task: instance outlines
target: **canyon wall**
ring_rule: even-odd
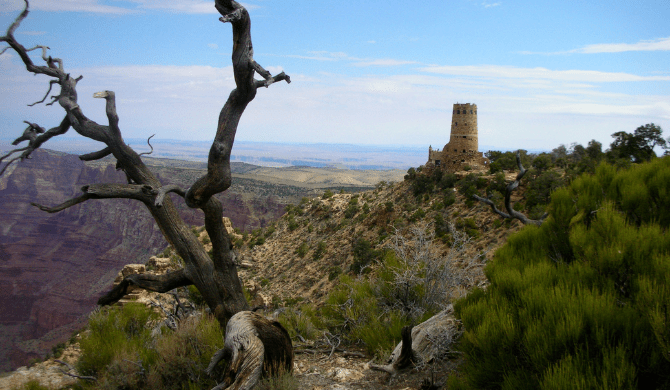
[[[77,156],[38,149],[31,158],[10,167],[0,181],[0,372],[10,370],[26,363],[30,358],[43,357],[52,345],[69,338],[72,333],[85,324],[87,313],[94,309],[98,297],[109,288],[118,271],[127,263],[143,263],[167,245],[149,213],[139,201],[113,199],[88,201],[55,214],[48,214],[29,204],[33,202],[52,206],[79,195],[81,186],[93,183],[125,183],[126,179],[122,172],[116,171],[113,164],[88,166],[81,162]],[[259,197],[252,194],[231,191],[219,196],[224,205],[224,215],[231,217],[233,225],[249,229],[263,225],[283,214],[285,203],[271,195]],[[187,224],[203,225],[203,217],[201,211],[187,209],[180,198],[173,197]],[[158,174],[164,184],[175,181],[159,170]]]

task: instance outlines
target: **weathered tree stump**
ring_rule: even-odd
[[[222,360],[227,360],[227,365],[220,384],[212,390],[228,389],[233,390],[239,390],[252,389],[258,382],[263,374],[274,375],[292,371],[293,363],[293,355],[292,344],[288,333],[279,322],[268,319],[254,312],[248,311],[243,311],[234,315],[227,324],[224,347],[215,354],[206,370],[211,376],[217,364]]]
[[[449,305],[446,309],[440,312],[426,321],[416,326],[402,328],[402,340],[396,347],[387,360],[385,365],[370,364],[371,369],[385,372],[394,375],[417,365],[427,364],[437,360],[442,360],[455,352],[451,350],[451,345],[461,334],[461,323],[453,316],[453,306]]]

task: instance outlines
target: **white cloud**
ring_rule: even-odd
[[[354,65],[359,67],[378,66],[396,66],[410,64],[416,64],[416,61],[408,61],[392,59],[376,59],[374,60],[370,60],[358,62],[354,63]]]
[[[607,72],[584,70],[552,70],[544,68],[524,68],[509,66],[487,65],[474,65],[470,66],[431,66],[418,69],[425,72],[440,74],[494,78],[505,78],[535,80],[553,80],[587,82],[621,82],[644,81],[670,81],[670,76],[641,76],[627,73],[617,72]]]
[[[483,2],[482,5],[483,6],[486,8],[496,7],[501,5],[501,3],[499,2],[493,3]]]
[[[217,49],[218,48],[218,44],[214,43],[209,43],[207,46],[213,49]]]
[[[633,51],[670,51],[670,37],[669,37],[652,40],[644,40],[631,44],[624,43],[598,44],[588,45],[582,48],[574,50],[574,52],[590,54],[595,53],[615,53]]]
[[[319,61],[333,61],[350,60],[355,61],[360,59],[348,56],[345,52],[314,51],[310,51],[307,55],[279,55],[265,54],[269,56],[283,57],[305,59]]]
[[[566,51],[552,52],[540,52],[522,51],[518,53],[523,54],[558,55],[563,55],[577,53],[586,54],[609,53],[616,53],[636,51],[670,51],[670,37],[651,40],[642,40],[636,43],[631,44],[627,43],[613,43],[593,44],[585,46],[581,48]]]
[[[284,57],[305,59],[319,61],[347,61],[352,62],[352,65],[359,67],[384,66],[396,66],[412,64],[419,64],[415,61],[402,60],[387,58],[374,59],[368,58],[359,58],[350,56],[344,52],[312,51],[307,55],[273,55],[275,56]]]
[[[218,13],[212,1],[196,0],[128,0],[138,4],[140,9],[147,9],[162,10],[179,13],[201,13],[214,14]]]
[[[178,13],[201,14],[217,14],[212,1],[200,0],[124,0],[137,4],[137,8],[133,9],[100,4],[101,0],[30,0],[30,10],[53,11],[83,12],[116,14],[125,14],[138,12],[138,10],[160,10]],[[18,11],[24,9],[24,1],[20,0],[0,0],[0,9],[2,12],[11,11]],[[253,10],[261,7],[251,4],[242,3],[249,10]]]
[[[452,105],[457,102],[475,102],[479,109],[480,144],[502,148],[550,149],[562,143],[579,142],[583,144],[594,138],[608,145],[615,131],[633,131],[638,125],[653,122],[670,129],[670,96],[652,95],[632,82],[626,85],[625,93],[600,90],[600,84],[542,71],[527,78],[521,78],[527,69],[495,69],[473,66],[452,68],[448,73],[428,72],[403,75],[386,75],[350,76],[339,74],[295,74],[287,70],[293,79],[291,84],[280,83],[261,89],[242,117],[236,138],[249,141],[424,144],[443,145],[448,141]],[[121,130],[126,138],[144,138],[156,132],[158,138],[204,140],[213,138],[219,113],[229,93],[235,86],[231,67],[189,66],[111,66],[73,69],[72,74],[85,76],[78,86],[80,106],[91,119],[106,125],[103,102],[90,96],[95,92],[107,89],[116,91]],[[17,56],[7,53],[0,57],[0,119],[0,135],[7,138],[23,129],[23,119],[53,127],[62,117],[61,107],[25,107],[29,103],[41,99],[48,85],[46,77],[33,77],[21,66]],[[270,63],[265,66],[274,74],[282,71]]]
[[[120,14],[126,14],[134,11],[124,8],[99,4],[99,0],[32,0],[30,3],[30,10],[53,11],[88,12],[95,13]],[[26,6],[23,0],[0,0],[0,9],[4,11],[17,11],[21,10]]]
[[[147,9],[162,10],[179,13],[204,14],[216,14],[219,12],[215,9],[213,1],[199,0],[126,0],[139,4],[140,9]],[[258,6],[250,4],[242,3],[242,4],[247,10],[251,10],[259,8]]]

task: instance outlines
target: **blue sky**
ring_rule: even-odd
[[[251,13],[255,59],[274,74],[284,69],[294,80],[290,85],[282,83],[260,91],[240,122],[238,140],[275,142],[430,145],[440,148],[449,140],[452,104],[469,102],[478,104],[480,144],[502,149],[551,149],[559,145],[595,139],[609,146],[612,134],[653,122],[670,131],[670,1],[510,1],[454,0],[432,1],[301,1],[251,0],[243,3]],[[154,135],[163,139],[207,140],[213,137],[219,111],[233,86],[230,62],[231,26],[220,22],[211,0],[33,0],[32,11],[15,36],[26,46],[48,44],[52,56],[62,58],[72,74],[85,76],[79,85],[79,102],[87,115],[105,124],[104,102],[90,98],[95,91],[115,90],[122,131],[127,139]],[[22,120],[35,121],[46,127],[55,126],[63,116],[60,107],[25,107],[45,95],[47,78],[30,76],[21,66],[16,55],[6,52],[0,59],[0,138],[12,138],[23,130]],[[0,0],[0,23],[4,31],[23,6],[21,0]]]

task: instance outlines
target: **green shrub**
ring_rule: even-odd
[[[316,261],[320,260],[322,258],[326,251],[327,247],[326,248],[326,243],[323,241],[319,241],[316,248],[313,253],[313,260]]]
[[[558,189],[552,194],[548,218],[540,227],[528,226],[508,239],[484,271],[491,283],[486,290],[476,290],[455,304],[456,313],[463,321],[466,331],[460,344],[466,362],[462,367],[460,377],[450,377],[450,388],[666,388],[670,387],[670,297],[670,241],[668,234],[670,219],[670,156],[620,171],[603,163],[598,167],[593,175],[584,175],[574,179],[570,186]]]
[[[52,356],[57,359],[61,357],[64,350],[65,350],[66,346],[66,344],[62,342],[52,347]]]
[[[307,252],[309,248],[306,242],[303,242],[296,248],[295,253],[301,258],[303,258]]]
[[[449,227],[443,215],[438,213],[434,215],[434,226],[435,236],[439,238],[441,238],[445,236],[445,235],[449,233]]]
[[[413,223],[424,218],[426,214],[424,210],[422,208],[418,208],[408,219],[409,221]]]
[[[285,372],[272,377],[268,377],[261,380],[258,385],[258,390],[297,390],[300,388],[299,381],[289,372]]]
[[[350,267],[350,271],[356,274],[360,273],[370,264],[380,258],[383,252],[380,250],[375,250],[370,242],[362,238],[357,238],[352,245],[352,252],[354,259],[354,261]]]
[[[49,388],[40,384],[38,380],[33,379],[25,383],[21,389],[24,390],[49,390]]]
[[[427,313],[419,319],[409,316],[396,306],[397,302],[394,296],[394,279],[391,272],[380,279],[354,279],[344,274],[340,275],[340,283],[329,295],[321,312],[325,323],[335,332],[343,335],[351,342],[362,341],[366,350],[369,354],[374,354],[379,358],[385,358],[401,339],[401,331],[403,327],[427,319],[433,312]],[[397,264],[397,258],[395,260],[393,264]]]
[[[299,227],[299,223],[297,222],[296,221],[293,215],[291,213],[288,218],[288,227],[289,231],[293,231],[297,229]]]
[[[431,205],[430,209],[434,211],[438,211],[443,209],[445,207],[443,202],[441,202],[437,201],[439,202],[435,202]]]
[[[209,314],[193,316],[181,321],[174,332],[163,326],[159,336],[152,338],[151,333],[153,328],[158,325],[158,315],[151,309],[140,303],[127,303],[122,307],[113,307],[100,310],[91,315],[89,319],[89,332],[83,334],[80,341],[81,355],[77,364],[77,370],[83,375],[91,375],[97,378],[96,383],[80,382],[77,388],[114,389],[138,390],[143,389],[157,389],[177,390],[195,388],[213,388],[217,383],[203,373],[212,355],[223,346],[223,335],[219,323]]]
[[[298,335],[307,340],[313,340],[319,337],[319,333],[317,329],[313,324],[310,317],[307,315],[303,314],[302,310],[297,310],[292,308],[288,308],[279,315],[278,320],[288,332],[292,339],[298,339]]]
[[[326,199],[330,198],[335,194],[329,189],[327,190],[326,190],[322,196],[322,199]]]
[[[217,320],[211,314],[203,314],[196,317],[190,317],[180,323],[176,331],[165,331],[163,335],[155,341],[155,348],[160,358],[157,362],[150,367],[147,380],[146,388],[151,389],[179,390],[193,388],[211,388],[216,386],[216,382],[204,374],[211,358],[217,350],[223,347],[223,332]]]
[[[195,285],[190,285],[186,288],[188,289],[188,294],[189,300],[193,302],[196,305],[202,307],[206,304],[204,297],[202,295]]]
[[[341,335],[350,342],[362,342],[367,352],[385,358],[400,340],[402,327],[423,322],[450,302],[451,289],[459,278],[447,257],[437,254],[430,236],[420,229],[413,227],[411,236],[396,240],[394,249],[383,252],[377,266],[368,278],[359,276],[355,279],[348,275],[340,275],[339,282],[326,299],[326,303],[321,310],[323,325],[328,327],[333,333]],[[357,245],[360,252],[370,254],[372,249],[360,238]],[[464,235],[460,232],[459,239],[464,239]]]
[[[475,173],[470,173],[462,179],[457,183],[458,187],[458,191],[469,201],[473,194],[477,194],[478,190],[486,187],[488,183],[486,179]]]
[[[349,202],[348,206],[344,213],[344,217],[347,219],[351,219],[354,215],[358,213],[360,209],[358,205],[358,197],[353,197]]]
[[[135,303],[128,303],[121,307],[107,307],[95,312],[90,316],[88,325],[90,332],[82,337],[80,341],[81,355],[77,363],[77,371],[83,375],[102,377],[112,363],[118,361],[121,355],[125,359],[131,356],[133,361],[141,360],[145,365],[153,364],[158,357],[156,351],[148,347],[151,343],[151,327],[147,324],[158,319],[158,314],[143,304]]]
[[[456,197],[454,193],[450,190],[445,194],[443,202],[444,203],[444,207],[448,207],[454,204],[456,200]]]

